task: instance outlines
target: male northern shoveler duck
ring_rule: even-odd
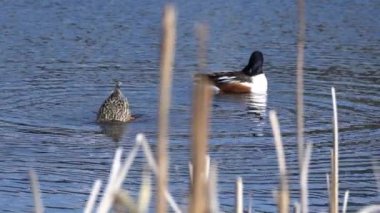
[[[254,51],[251,55],[248,63],[241,71],[233,72],[221,72],[209,74],[197,74],[196,77],[203,76],[207,77],[210,82],[214,85],[217,92],[221,91],[225,93],[266,93],[267,89],[267,79],[263,71],[263,64],[264,60],[262,52],[258,51]]]
[[[98,112],[97,117],[97,121],[100,122],[127,122],[134,118],[132,118],[130,110],[128,101],[121,91],[121,82],[119,81],[115,81],[116,84],[114,89],[110,96],[107,98],[101,106]]]

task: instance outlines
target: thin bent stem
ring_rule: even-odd
[[[304,0],[297,0],[298,23],[297,54],[297,80],[296,78],[297,86],[296,94],[297,106],[297,135],[298,157],[298,162],[300,171],[300,175],[302,173],[301,169],[305,166],[303,166],[304,162],[303,161],[305,152],[304,133],[304,99],[303,101],[304,81],[303,77],[304,71],[303,72],[304,62],[304,57],[305,35],[306,26],[305,19],[305,4]],[[303,191],[301,186],[301,198],[307,196],[305,191]],[[302,184],[301,181],[302,177],[300,177],[300,184]],[[305,206],[302,203],[301,201],[301,206]]]
[[[102,183],[102,181],[98,179],[99,180],[96,180],[93,186],[88,200],[85,208],[84,213],[89,213],[93,212],[93,210],[95,205],[96,199],[99,193]]]
[[[281,213],[285,213],[289,212],[289,189],[287,177],[287,173],[285,157],[283,145],[281,137],[280,128],[276,112],[274,111],[270,111],[270,119],[272,127],[277,155],[279,167],[280,175],[280,189],[278,197],[278,211]]]
[[[235,204],[235,212],[238,213],[243,213],[243,181],[241,177],[238,177],[236,181],[236,187]]]
[[[301,195],[301,210],[303,213],[307,213],[308,211],[308,178],[310,161],[311,157],[312,145],[311,143],[307,143],[306,146],[303,163],[302,165],[303,165],[301,169],[301,191],[303,192]]]
[[[210,172],[208,181],[209,183],[209,188],[210,206],[210,212],[213,213],[219,213],[220,211],[219,207],[218,194],[218,183],[217,185],[218,179],[218,175],[217,166],[215,163],[211,163],[213,164],[210,164]]]
[[[157,176],[158,171],[157,164],[153,156],[153,154],[149,145],[144,135],[142,134],[138,134],[136,138],[136,142],[140,145],[142,146],[143,152],[147,160],[149,166],[155,176]],[[173,198],[168,189],[166,189],[165,194],[166,195],[164,195],[172,209],[175,213],[180,213],[181,211],[178,205]]]
[[[335,89],[333,86],[331,89],[332,98],[333,112],[334,139],[333,152],[333,159],[331,179],[332,183],[331,184],[331,207],[330,211],[333,213],[338,213],[339,209],[338,205],[339,205],[338,195],[339,193],[339,145],[338,140],[339,142],[338,133],[338,124],[337,105],[336,100]]]
[[[349,190],[348,190],[345,192],[343,205],[342,209],[342,213],[346,213],[347,211],[347,207],[349,195]]]
[[[43,213],[44,211],[43,203],[42,202],[40,188],[38,178],[36,173],[34,170],[30,170],[29,173],[31,184],[31,186],[33,194],[35,209],[35,213]]]
[[[303,77],[304,57],[305,35],[306,24],[305,23],[305,5],[304,0],[297,0],[298,22],[298,28],[297,51],[297,80],[296,78],[297,86],[296,96],[297,102],[297,136],[298,152],[299,168],[303,167],[302,166],[302,162],[304,151],[304,106],[303,96],[304,86]]]

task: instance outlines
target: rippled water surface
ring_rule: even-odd
[[[1,1],[0,26],[0,101],[0,211],[5,212],[31,212],[33,205],[27,170],[34,168],[39,176],[44,204],[49,212],[81,211],[94,181],[98,178],[106,180],[115,148],[121,145],[127,152],[134,143],[135,134],[144,132],[154,150],[156,146],[159,65],[160,19],[164,1],[13,1]],[[271,109],[277,110],[280,120],[291,183],[292,203],[298,198],[298,180],[295,114],[296,4],[290,1],[175,1],[178,11],[178,32],[170,131],[171,191],[180,203],[185,203],[188,193],[188,171],[191,110],[192,76],[196,68],[196,41],[193,28],[198,22],[206,22],[209,27],[207,70],[238,70],[246,63],[252,50],[260,49],[265,55],[265,71],[269,80],[268,97],[221,95],[215,96],[213,102],[209,148],[210,156],[218,163],[220,202],[224,211],[232,211],[234,201],[234,180],[238,175],[244,178],[246,198],[252,193],[254,209],[260,212],[275,212],[275,200],[272,193],[278,184],[276,155],[267,113]],[[314,143],[309,184],[311,212],[327,211],[326,174],[330,169],[329,161],[332,137],[330,86],[336,86],[339,112],[340,142],[340,175],[341,198],[344,190],[350,190],[349,209],[353,211],[365,205],[380,203],[371,161],[380,159],[380,98],[380,22],[377,15],[380,7],[377,1],[307,1],[307,36],[305,54],[305,113],[307,141]],[[122,88],[131,103],[133,113],[140,116],[128,125],[110,129],[99,126],[94,122],[98,107],[113,88],[113,79],[119,79],[124,83]],[[125,184],[131,191],[137,193],[142,169],[146,161],[140,153]]]

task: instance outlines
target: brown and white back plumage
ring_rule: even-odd
[[[121,82],[117,81],[116,84],[115,88],[111,94],[104,102],[99,109],[97,116],[97,121],[100,122],[126,122],[132,119],[131,112],[130,112],[128,100],[126,98],[122,93],[121,88],[120,90]]]
[[[208,79],[216,89],[218,91],[229,93],[266,93],[267,89],[267,80],[262,68],[263,66],[263,54],[259,51],[254,51],[251,55],[248,63],[241,71],[229,72],[220,72],[208,74],[197,74],[195,77],[197,78],[204,77]]]

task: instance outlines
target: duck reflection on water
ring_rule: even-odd
[[[267,94],[265,93],[252,93],[248,95],[247,96],[247,107],[246,107],[248,115],[250,115],[250,119],[256,124],[254,128],[252,129],[255,133],[253,134],[256,136],[263,136],[264,134],[264,130],[266,119],[265,119],[267,115]]]
[[[120,142],[123,137],[127,131],[127,126],[128,124],[124,122],[102,122],[104,123],[99,123],[100,129],[101,127],[101,132],[108,137],[109,137],[115,142]]]

